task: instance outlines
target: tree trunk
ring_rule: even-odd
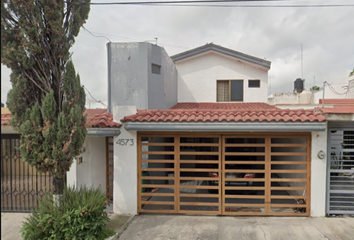
[[[65,180],[65,176],[64,176],[60,178],[56,177],[53,177],[53,194],[56,195],[62,195],[63,193],[65,181],[63,180]]]
[[[53,177],[53,197],[54,203],[56,206],[60,206],[61,198],[63,194],[64,187],[65,181],[65,174],[64,176],[60,178],[56,177]]]

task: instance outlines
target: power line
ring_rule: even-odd
[[[143,5],[150,4],[182,4],[201,3],[232,3],[251,2],[272,2],[285,1],[289,1],[287,0],[193,0],[189,1],[138,1],[132,2],[134,1],[128,2],[93,2],[89,4],[92,5],[136,5],[145,4]]]
[[[109,38],[107,37],[115,38],[119,38],[129,40],[140,41],[139,39],[135,38],[119,36],[110,34],[97,32],[88,30],[88,29],[83,27],[85,31],[86,31],[91,35],[94,37],[100,37],[105,38],[111,42]],[[191,49],[190,47],[177,45],[168,44],[160,43],[159,45],[169,46],[173,48],[190,49]],[[156,40],[152,40],[150,41],[154,41]],[[146,41],[148,40],[143,40]]]
[[[95,37],[101,37],[106,39],[110,42],[111,42],[110,39],[105,36],[101,35],[96,35],[89,31],[88,29],[83,26],[81,27],[90,34]]]
[[[107,36],[115,38],[120,38],[130,40],[138,40],[133,38],[120,36],[110,34],[97,32],[93,31],[89,31],[86,27],[85,30],[92,33],[93,34],[97,34],[103,36]]]
[[[101,101],[100,100],[96,100],[92,95],[88,89],[83,85],[84,89],[88,92],[92,99],[98,103],[100,103],[106,107],[109,107]]]
[[[349,89],[349,87],[348,86],[344,86],[342,87],[347,88],[346,92],[342,93],[338,93],[334,88],[332,85],[327,82],[324,83],[327,84],[329,89],[334,93],[338,95],[344,95],[348,93]]]
[[[134,5],[157,6],[182,6],[205,7],[234,7],[257,8],[287,8],[289,7],[294,8],[299,7],[303,8],[318,7],[322,8],[325,7],[353,7],[354,4],[296,4],[286,5],[288,4],[277,5],[269,4],[269,3],[261,5],[257,4],[249,5],[243,5],[243,3],[258,2],[256,3],[263,2],[288,2],[288,0],[212,0],[208,1],[202,0],[196,1],[156,1],[144,2],[140,1],[134,2],[91,2],[90,5],[104,6],[105,5]],[[230,3],[228,4],[209,4],[211,3]],[[79,4],[85,4],[84,2]]]

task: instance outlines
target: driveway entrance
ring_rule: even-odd
[[[236,133],[231,134],[223,133],[214,134],[208,133],[138,133],[138,212],[163,213],[201,214],[224,215],[272,215],[295,216],[309,216],[310,210],[310,155],[311,149],[310,134],[304,133]]]

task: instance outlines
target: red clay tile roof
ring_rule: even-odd
[[[12,119],[12,115],[10,114],[1,114],[1,126],[8,125],[9,125],[9,121]]]
[[[125,122],[129,121],[134,122],[219,122],[223,121],[232,122],[244,122],[248,121],[269,122],[273,121],[280,122],[294,122],[298,121],[305,122],[321,122],[326,120],[322,113],[314,110],[305,110],[301,109],[297,110],[281,109],[275,107],[264,103],[179,103],[170,109],[162,110],[139,110],[136,114],[124,117],[121,121]]]
[[[328,104],[343,105],[354,105],[354,99],[324,99],[324,104]],[[322,99],[321,100],[320,98],[319,103],[322,104]]]
[[[239,111],[261,110],[272,109],[276,109],[276,107],[265,103],[194,103],[187,102],[183,103],[178,103],[170,109],[194,109],[203,110],[216,109],[229,110],[233,110],[237,109]]]
[[[107,112],[107,109],[86,109],[85,114],[87,114],[87,119],[86,126],[87,128],[94,127],[99,127],[103,128],[110,127],[119,127],[122,125],[113,121],[113,116],[112,114]]]
[[[316,108],[319,110],[324,113],[344,114],[354,114],[354,99],[325,99],[324,102],[324,104],[331,104],[335,105],[332,107]],[[320,101],[320,104],[322,104],[322,98]]]
[[[101,128],[112,127],[120,127],[121,125],[113,121],[113,117],[112,114],[108,113],[106,109],[86,109],[85,113],[87,116],[86,128],[90,128],[101,127]],[[1,126],[5,126],[9,125],[9,121],[11,120],[12,116],[11,114],[1,114]]]

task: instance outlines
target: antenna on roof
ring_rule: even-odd
[[[301,79],[303,79],[303,47],[301,43]]]
[[[153,38],[156,40],[156,44],[157,46],[158,38],[157,37]]]

